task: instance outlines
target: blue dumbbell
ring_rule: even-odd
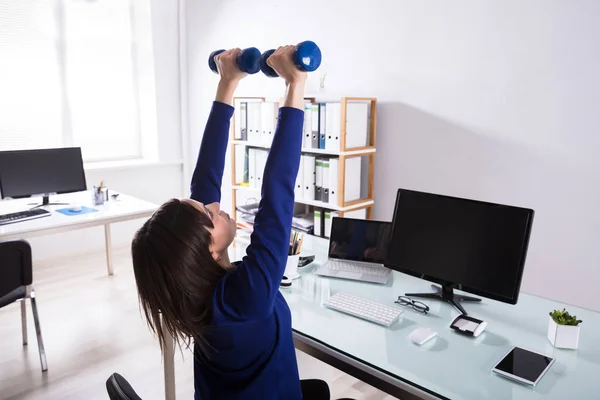
[[[303,71],[311,72],[316,70],[320,66],[322,58],[321,52],[318,46],[313,41],[305,41],[297,44],[293,54],[293,61],[297,68]],[[260,69],[267,77],[277,77],[278,75],[267,63],[267,59],[272,55],[275,49],[271,49],[262,54],[260,58]]]
[[[261,54],[259,50],[254,47],[250,47],[242,50],[237,58],[237,66],[241,71],[249,74],[253,74],[257,73],[260,69],[260,60]],[[214,57],[226,50],[222,49],[211,52],[208,62],[209,63],[209,67],[214,73],[218,73],[218,71]]]

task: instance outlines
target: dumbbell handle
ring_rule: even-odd
[[[293,56],[293,60],[296,67],[303,71],[312,72],[319,68],[322,58],[321,52],[318,46],[313,41],[304,41],[295,46]],[[271,49],[262,54],[260,61],[260,68],[263,73],[269,77],[278,77],[277,73],[267,64],[267,59],[272,55],[275,50]]]
[[[241,71],[249,74],[253,74],[257,73],[260,69],[260,62],[261,54],[259,50],[254,47],[250,47],[242,50],[239,54],[236,61],[238,67]],[[218,71],[215,60],[215,56],[225,51],[224,49],[220,49],[212,52],[209,56],[209,67],[214,73],[218,73]]]

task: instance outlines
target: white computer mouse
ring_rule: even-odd
[[[420,327],[410,332],[409,338],[412,342],[418,345],[422,345],[430,340],[436,336],[438,333],[430,328],[424,327]]]
[[[72,205],[69,209],[70,212],[81,212],[82,208],[81,206],[75,205],[73,207]]]

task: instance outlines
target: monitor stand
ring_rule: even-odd
[[[471,297],[467,296],[454,294],[452,286],[446,285],[442,285],[441,287],[437,285],[431,285],[435,292],[436,293],[406,293],[405,296],[410,297],[432,298],[437,299],[448,302],[458,309],[462,314],[467,315],[467,313],[460,303],[462,301],[476,302],[480,302],[482,300],[479,298]]]
[[[42,204],[38,204],[31,208],[34,209],[51,205],[69,205],[69,203],[62,203],[50,202],[49,200],[49,196],[45,195],[47,196],[43,196],[43,199]],[[31,203],[33,204],[29,204],[29,205],[33,205],[37,203]]]

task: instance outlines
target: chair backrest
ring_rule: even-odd
[[[23,240],[15,240],[17,241],[0,242],[0,297],[1,297],[21,287],[32,284],[32,254],[30,244]]]
[[[142,400],[133,389],[126,379],[117,373],[113,373],[106,382],[106,386],[107,390],[110,400]]]

